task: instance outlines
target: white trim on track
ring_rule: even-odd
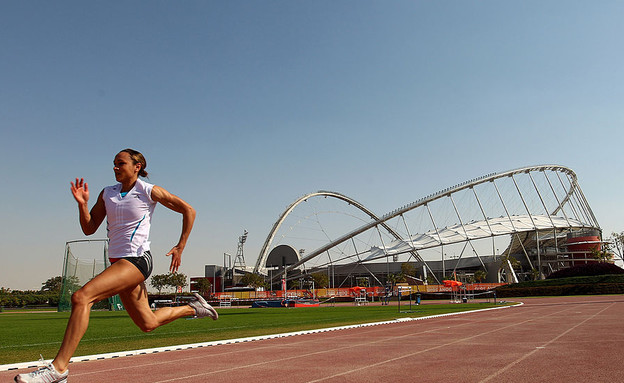
[[[286,337],[350,329],[381,325],[391,324],[451,316],[493,310],[509,308],[524,305],[520,302],[519,304],[458,312],[420,317],[406,317],[393,320],[335,327],[276,334],[207,342],[182,345],[169,346],[154,348],[109,353],[75,357],[71,358],[70,363],[107,359],[172,351],[183,350],[214,346],[255,341],[281,338]],[[0,371],[4,371],[33,368],[36,368],[42,365],[42,361],[33,361],[20,363],[0,365]],[[53,360],[45,360],[44,363],[48,363]]]

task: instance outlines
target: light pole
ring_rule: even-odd
[[[228,272],[231,267],[231,255],[227,253],[224,253],[224,257],[223,266],[225,270],[225,271],[222,284],[222,292],[224,292],[225,280],[227,277]],[[226,264],[226,256],[228,260],[228,263]],[[230,267],[226,266],[226,265],[230,265],[228,266]]]

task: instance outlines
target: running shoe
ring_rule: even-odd
[[[59,373],[51,363],[49,363],[32,372],[18,375],[14,378],[15,382],[20,383],[66,383],[69,371],[69,369],[63,373]]]
[[[189,304],[196,312],[195,318],[202,318],[207,316],[212,318],[214,320],[218,320],[218,314],[214,308],[206,302],[206,301],[203,297],[196,293],[193,293],[195,300],[191,301]]]

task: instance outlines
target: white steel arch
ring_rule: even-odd
[[[345,195],[336,192],[328,191],[318,191],[316,192],[310,193],[294,201],[280,216],[273,226],[264,243],[254,269],[254,273],[258,273],[259,270],[263,268],[269,253],[270,246],[275,237],[275,235],[286,218],[299,204],[304,202],[310,198],[321,196],[335,198],[347,202],[368,215],[372,219],[376,221],[380,219],[374,213],[355,200]],[[401,236],[383,222],[379,223],[383,227],[397,239],[401,239]]]
[[[539,253],[540,241],[549,234],[556,248],[558,238],[567,231],[589,229],[601,230],[598,223],[578,184],[576,174],[569,168],[558,165],[540,165],[525,167],[500,173],[493,173],[470,180],[427,196],[379,217],[352,199],[338,193],[321,191],[302,197],[289,206],[274,225],[263,247],[255,269],[256,273],[269,251],[269,247],[277,230],[288,214],[300,203],[312,196],[323,195],[341,199],[355,206],[366,213],[372,220],[358,228],[338,237],[310,252],[297,263],[287,268],[292,270],[369,230],[378,230],[381,225],[394,239],[386,244],[380,234],[380,243],[371,247],[365,261],[369,261],[407,253],[415,254],[417,259],[423,261],[418,252],[439,247],[443,268],[445,263],[444,246],[466,242],[458,258],[463,256],[468,244],[483,266],[484,264],[473,245],[474,240],[492,238],[492,254],[496,253],[494,238],[506,235],[519,239],[518,233],[534,232]],[[422,230],[410,228],[406,216],[421,210],[428,227]],[[405,225],[404,233],[392,229],[390,223],[397,220]]]

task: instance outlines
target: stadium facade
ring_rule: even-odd
[[[288,280],[302,279],[313,273],[327,273],[331,287],[345,286],[366,277],[372,285],[383,285],[407,263],[412,264],[413,279],[442,281],[451,275],[463,278],[472,278],[481,271],[487,282],[509,282],[541,278],[557,270],[581,263],[596,262],[596,252],[601,249],[602,241],[601,229],[592,210],[579,185],[576,174],[567,167],[555,165],[540,165],[521,168],[500,173],[493,173],[450,187],[379,216],[359,202],[337,192],[319,191],[299,198],[282,213],[269,233],[256,263],[253,271],[270,277],[274,282],[285,275]],[[312,249],[298,243],[303,236],[278,234],[285,231],[285,224],[291,232],[293,224],[287,222],[301,205],[314,198],[340,200],[366,217],[366,222],[356,227],[344,227],[342,233],[330,235],[324,230],[325,243]],[[273,250],[285,244],[293,249],[291,257],[277,256],[277,264],[282,258],[282,265],[277,265],[275,259],[271,260]]]

